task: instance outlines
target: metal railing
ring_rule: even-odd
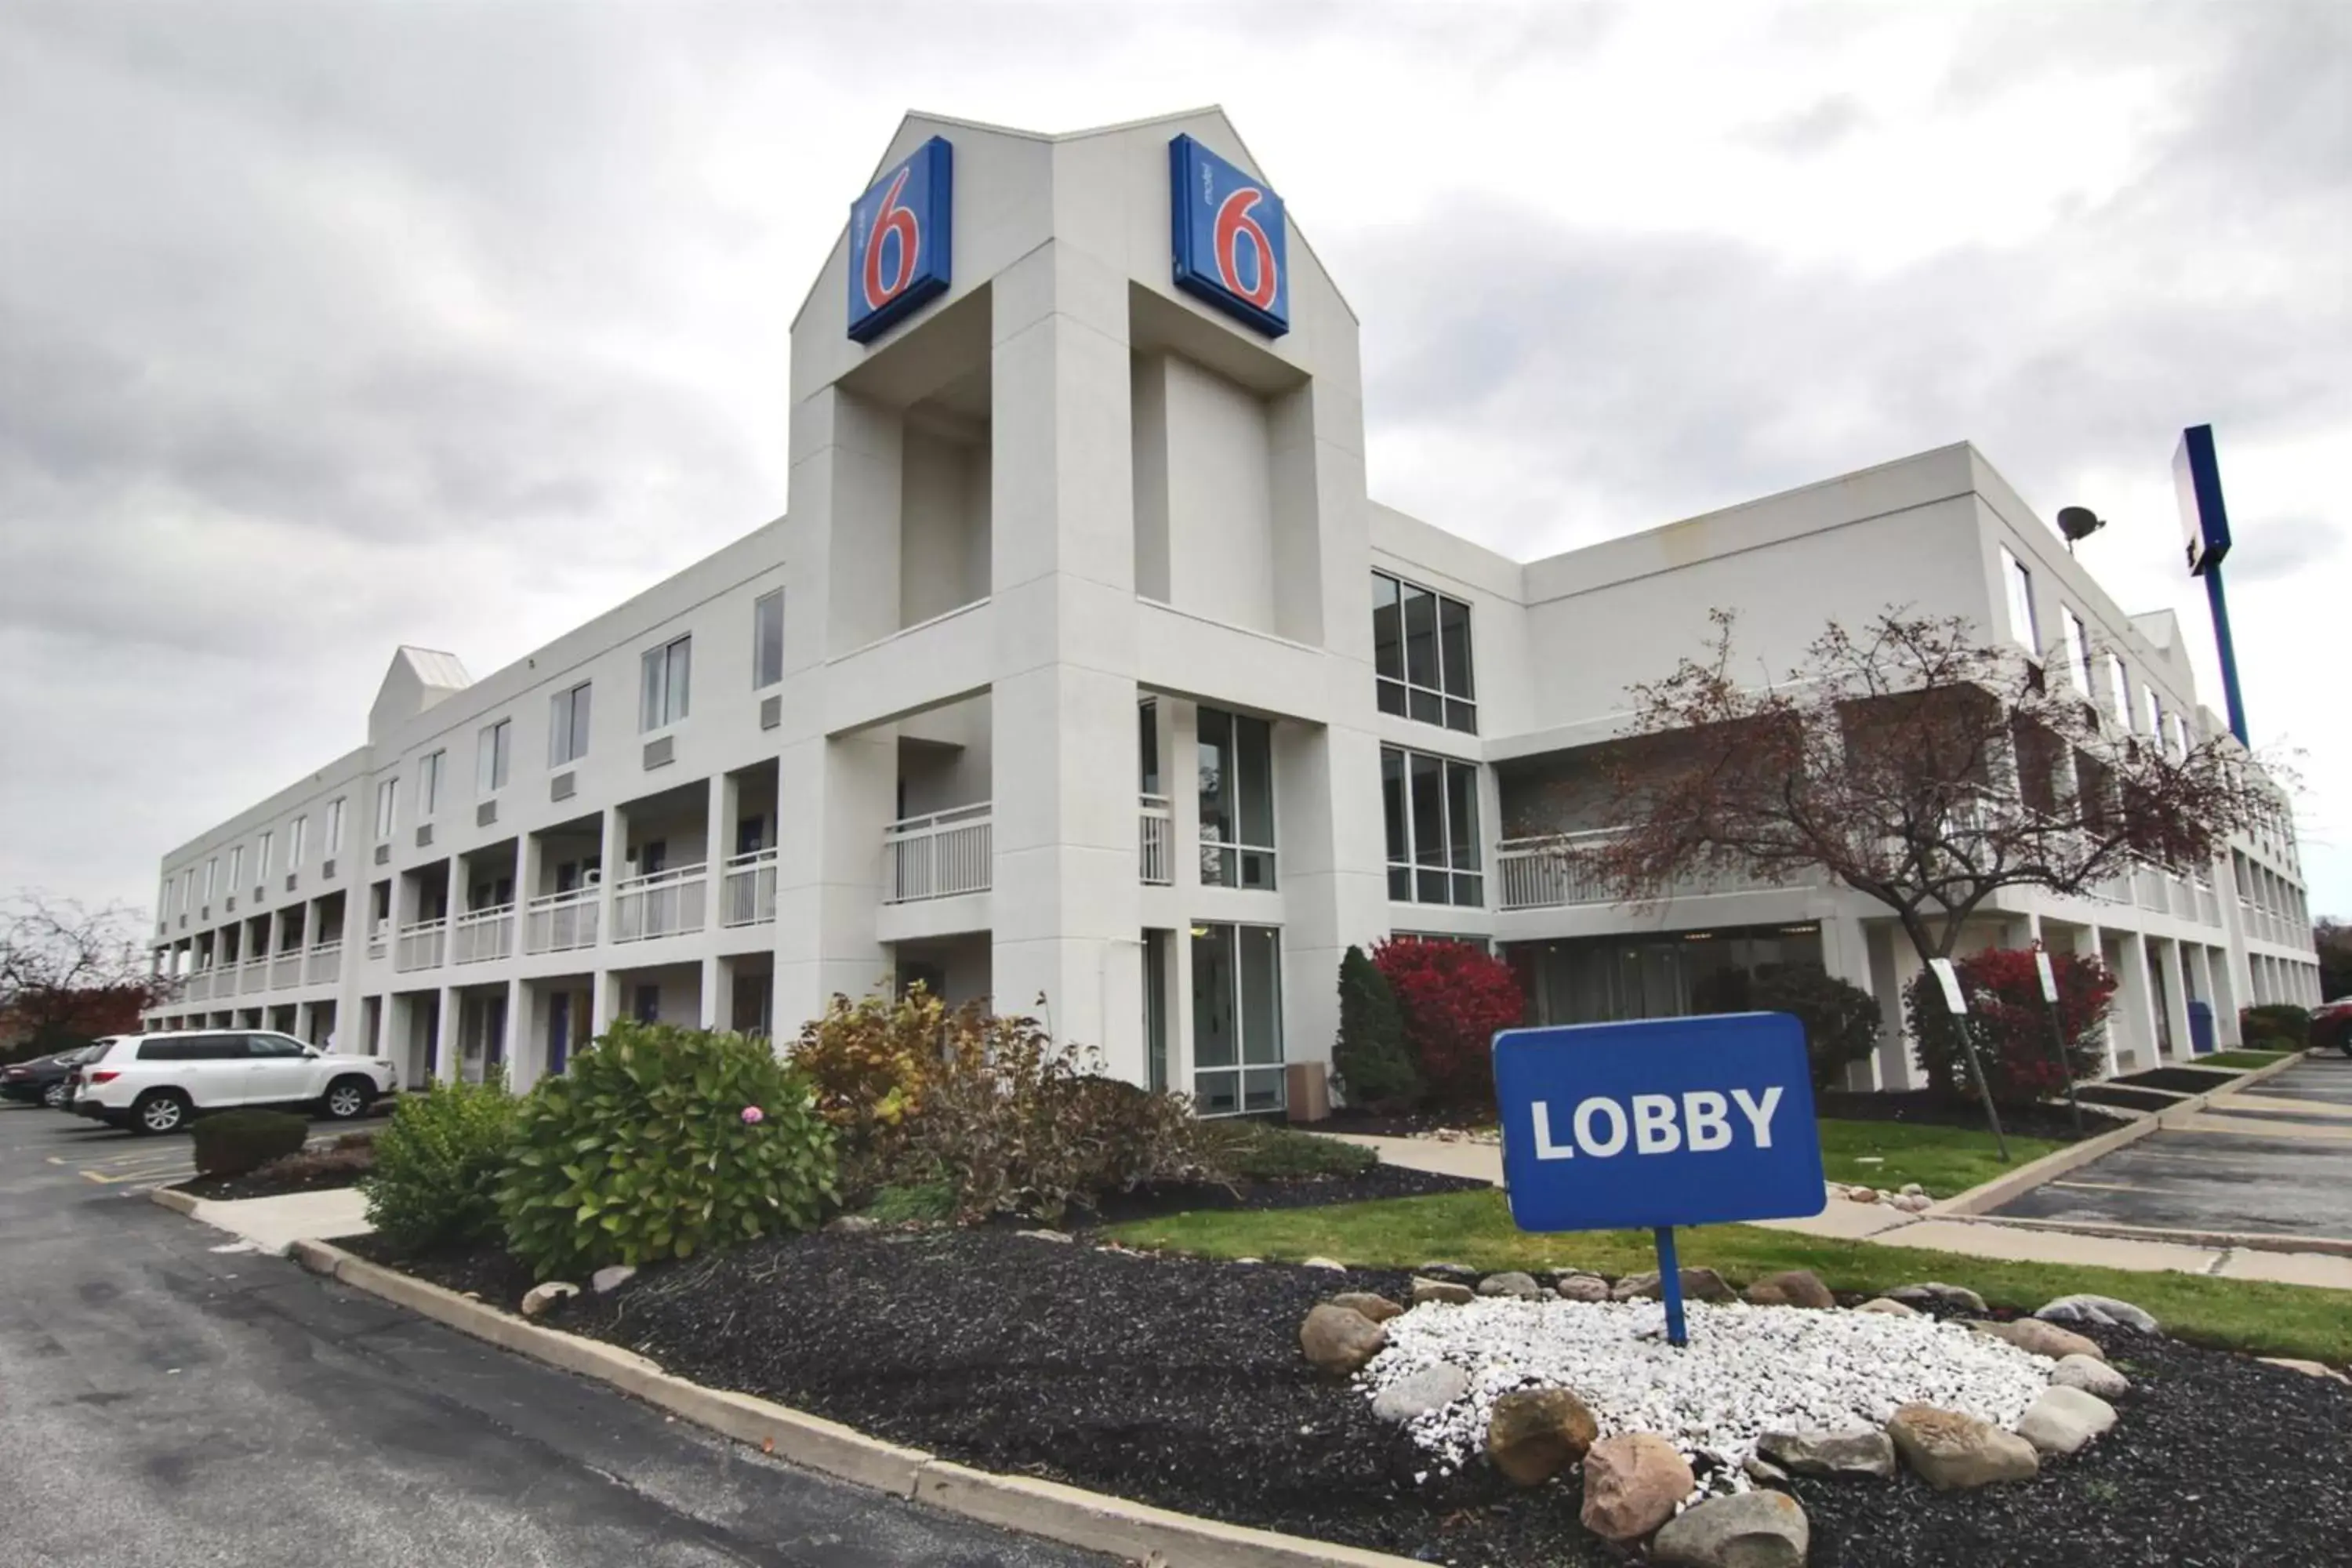
[[[305,983],[312,984],[333,983],[340,978],[341,942],[338,940],[322,942],[309,950],[304,959]]]
[[[722,867],[720,924],[728,928],[773,921],[775,916],[777,886],[777,850],[773,846],[733,856]]]
[[[530,899],[525,910],[525,950],[532,953],[573,950],[594,946],[598,939],[601,889],[592,884]]]
[[[238,966],[237,990],[239,994],[260,993],[268,985],[268,964],[265,959],[256,957],[245,960]]]
[[[1169,797],[1150,795],[1139,795],[1139,879],[1144,885],[1167,886],[1172,884],[1172,814]]]
[[[207,999],[214,992],[214,972],[208,969],[192,971],[180,979],[180,999],[185,1001]]]
[[[448,923],[445,917],[414,923],[401,929],[397,934],[394,954],[394,967],[399,973],[437,967],[444,962]]]
[[[507,957],[513,952],[515,907],[511,902],[463,913],[453,921],[450,935],[450,961],[454,963],[476,963]]]
[[[302,953],[298,950],[279,952],[269,961],[269,989],[279,990],[297,988],[301,983],[302,966]]]
[[[1574,857],[1574,849],[1613,836],[1614,830],[1599,830],[1554,837],[1507,839],[1496,847],[1496,865],[1502,910],[1609,905],[1624,901]],[[1682,878],[1666,892],[1669,897],[1698,896],[1734,891],[1768,890],[1787,885],[1776,879],[1750,871],[1727,870]]]
[[[385,923],[380,921],[367,940],[365,946],[365,956],[369,962],[381,962],[386,957],[389,942]]]
[[[614,888],[614,942],[644,940],[705,928],[709,867],[697,864],[617,881]]]
[[[883,898],[888,903],[908,902],[988,890],[992,885],[992,803],[984,802],[893,823],[886,829]]]

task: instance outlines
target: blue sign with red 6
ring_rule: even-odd
[[[1286,217],[1282,200],[1265,184],[1184,134],[1170,142],[1174,285],[1273,338],[1289,331]]]
[[[854,205],[849,223],[847,337],[866,343],[948,289],[950,279],[952,198],[952,146],[943,138],[934,137],[881,176]]]

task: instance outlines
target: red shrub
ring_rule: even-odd
[[[2023,1105],[2063,1091],[2066,1080],[2052,1053],[2034,949],[1990,949],[1956,961],[1969,1002],[1971,1028],[1997,1101]],[[2052,959],[2059,994],[2058,1014],[2072,1074],[2078,1080],[2096,1076],[2105,1059],[2098,1028],[2107,1016],[2117,984],[2116,977],[2097,958],[2056,954]],[[1916,1055],[1933,1089],[1948,1099],[1974,1099],[1957,1027],[1946,1011],[1939,986],[1931,973],[1916,975],[1906,994]]]
[[[1371,959],[1391,988],[1402,1016],[1406,1042],[1435,1099],[1456,1103],[1491,1104],[1495,1097],[1490,1052],[1493,1034],[1521,1024],[1525,1009],[1522,992],[1509,966],[1467,943],[1407,939],[1388,941],[1372,949]]]

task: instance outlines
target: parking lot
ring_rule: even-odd
[[[2352,1242],[2352,1059],[2311,1058],[2261,1083],[2215,1097],[2207,1109],[2018,1196],[1989,1216],[2089,1225]]]

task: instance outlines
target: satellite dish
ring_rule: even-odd
[[[2057,526],[2070,544],[2080,541],[2105,526],[2105,521],[2088,509],[2081,506],[2067,506],[2057,513]]]

